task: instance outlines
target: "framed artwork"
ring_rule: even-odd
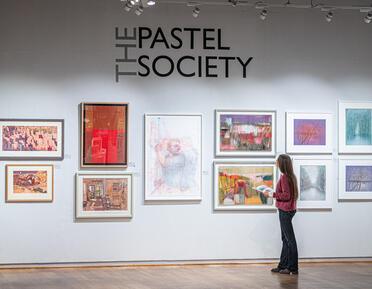
[[[127,166],[128,124],[128,103],[81,103],[81,167],[95,167],[118,168],[122,168]]]
[[[240,157],[249,156],[275,156],[276,140],[276,111],[255,111],[221,110],[216,110],[215,114],[216,128],[215,137],[216,135],[215,146],[215,150],[216,156]]]
[[[90,174],[80,173],[76,175],[76,218],[127,218],[132,217],[132,174],[104,173],[92,173]]]
[[[372,159],[367,160],[345,159],[339,159],[339,199],[350,200],[372,200]]]
[[[332,208],[333,184],[334,179],[333,170],[333,159],[308,159],[294,158],[293,161],[295,173],[298,179],[299,195],[297,205],[298,209],[321,209]]]
[[[254,188],[256,188],[263,185],[274,189],[276,182],[276,168],[274,162],[267,163],[259,162],[255,163],[241,162],[214,162],[214,210],[260,210],[275,209],[273,198],[267,198],[261,193]]]
[[[344,154],[365,154],[372,153],[372,102],[361,103],[353,102],[339,102],[339,153]]]
[[[198,114],[145,114],[145,200],[149,201],[166,200],[201,200],[202,189],[201,184],[202,174],[202,115]]]
[[[302,153],[331,154],[333,149],[332,136],[332,113],[302,113],[286,112],[286,152],[295,154],[298,153]]]
[[[53,202],[54,173],[54,169],[53,165],[36,165],[14,164],[6,165],[6,202]]]
[[[0,136],[1,140],[0,155],[0,159],[13,160],[26,160],[30,159],[35,160],[63,160],[64,156],[64,120],[60,119],[42,119],[38,120],[26,119],[0,119]]]

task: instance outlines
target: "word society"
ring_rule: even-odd
[[[168,77],[175,73],[183,77],[223,77],[228,78],[233,70],[244,78],[247,78],[247,69],[254,57],[247,57],[231,56],[231,47],[223,43],[222,34],[222,30],[213,28],[182,28],[176,27],[165,31],[159,27],[155,29],[147,27],[135,27],[131,29],[127,28],[120,29],[116,26],[115,33],[115,47],[120,50],[120,56],[115,59],[115,69],[116,81],[119,82],[121,76],[135,76],[146,77],[154,75],[160,77]],[[144,55],[143,52],[149,52]]]

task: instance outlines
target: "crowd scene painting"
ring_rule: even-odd
[[[5,151],[57,151],[58,147],[57,126],[3,126],[2,131],[2,150]]]

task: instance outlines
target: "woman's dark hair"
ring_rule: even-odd
[[[298,198],[298,190],[297,179],[294,173],[293,168],[291,157],[285,154],[281,154],[277,159],[278,165],[280,170],[288,179],[289,185],[292,190],[295,199],[297,200]]]

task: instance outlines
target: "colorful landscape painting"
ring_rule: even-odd
[[[372,166],[352,165],[348,166],[347,164],[346,169],[346,181],[345,185],[346,189],[346,192],[372,192]]]
[[[247,113],[245,114],[221,114],[220,117],[220,152],[227,152],[238,151],[242,152],[246,151],[261,152],[268,152],[272,151],[273,140],[272,142],[273,132],[272,126],[273,122],[272,115],[268,114],[253,114]]]
[[[83,211],[102,211],[123,210],[127,210],[128,204],[128,179],[124,178],[83,178]]]
[[[42,170],[38,171],[22,171],[24,170],[19,171],[15,170],[13,173],[13,194],[46,194],[48,186],[47,182],[48,178],[47,171]]]
[[[218,168],[218,206],[247,206],[272,205],[274,201],[270,198],[267,198],[253,188],[263,185],[273,188],[274,174],[274,170],[273,166],[266,166],[244,165],[239,166],[219,165]]]
[[[372,109],[346,109],[346,145],[372,145]]]
[[[304,145],[302,146],[311,145],[326,145],[326,119],[294,119],[294,145]]]
[[[300,165],[300,201],[322,201],[326,199],[326,165]]]

